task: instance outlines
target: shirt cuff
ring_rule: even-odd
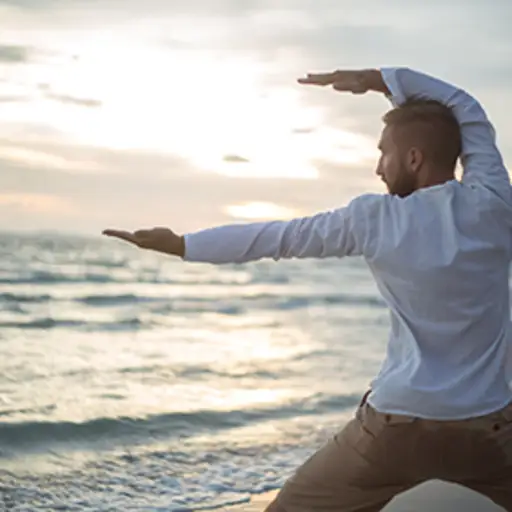
[[[201,261],[199,255],[204,252],[201,249],[200,239],[198,240],[196,236],[195,238],[193,233],[183,235],[184,243],[184,255],[182,259],[189,262],[197,262]]]
[[[393,106],[397,107],[406,102],[407,99],[401,88],[397,77],[399,69],[397,68],[386,67],[380,69],[380,71],[383,79],[391,94],[387,96],[390,100]]]

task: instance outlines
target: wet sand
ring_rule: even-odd
[[[265,508],[265,506],[269,504],[277,493],[277,491],[271,492],[253,496],[251,502],[230,507],[223,509],[223,512],[262,512]]]
[[[456,512],[462,510],[466,512],[500,512],[504,511],[484,497],[461,487],[440,482],[429,482],[399,496],[383,509],[383,512],[433,512]],[[263,512],[266,506],[277,493],[272,492],[254,496],[251,502],[227,508],[222,512]]]

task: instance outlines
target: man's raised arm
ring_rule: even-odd
[[[405,67],[390,67],[379,70],[340,70],[329,73],[308,74],[305,78],[299,79],[299,83],[323,86],[332,86],[335,90],[357,94],[361,94],[371,90],[386,94],[395,106],[399,106],[409,99],[428,99],[438,101],[451,108],[461,128],[462,147],[463,183],[483,185],[509,201],[511,194],[510,179],[501,155],[496,145],[495,131],[480,103],[464,90],[434,77]]]
[[[505,167],[499,150],[496,145],[495,131],[483,108],[477,100],[465,91],[455,86],[433,77],[407,68],[382,68],[381,74],[391,94],[392,103],[399,105],[411,98],[436,100],[450,107],[458,121],[461,129],[462,147],[461,161],[463,166],[463,173],[462,182],[468,184],[480,184],[492,190],[499,195],[508,199],[511,193],[509,175]]]

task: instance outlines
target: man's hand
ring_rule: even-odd
[[[374,91],[386,94],[390,94],[379,70],[373,69],[367,70],[337,70],[333,72],[325,73],[308,73],[305,78],[299,78],[298,83],[306,85],[331,86],[336,90],[342,92],[349,92],[355,94],[363,94],[369,91]]]
[[[103,231],[104,235],[120,239],[128,242],[140,248],[153,250],[167,254],[178,256],[184,258],[185,246],[183,237],[176,234],[168,228],[158,227],[147,230],[139,230],[134,232],[112,229],[107,229]]]

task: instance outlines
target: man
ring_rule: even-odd
[[[224,226],[180,236],[165,228],[132,232],[107,230],[103,233],[126,240],[138,246],[180,256],[185,260],[215,263],[244,262],[265,258],[318,258],[363,255],[391,312],[391,329],[385,362],[351,422],[295,473],[266,512],[368,512],[380,510],[396,495],[426,480],[437,479],[458,483],[482,493],[507,510],[512,511],[512,396],[505,367],[507,345],[511,343],[508,275],[511,256],[512,196],[509,177],[497,148],[493,128],[480,104],[462,89],[404,67],[379,70],[344,71],[306,76],[300,83],[326,86],[357,94],[375,90],[391,98],[395,108],[385,115],[377,173],[389,188],[389,195],[366,194],[356,198],[345,208],[291,221]],[[455,166],[460,153],[464,173],[460,182],[455,179]]]

